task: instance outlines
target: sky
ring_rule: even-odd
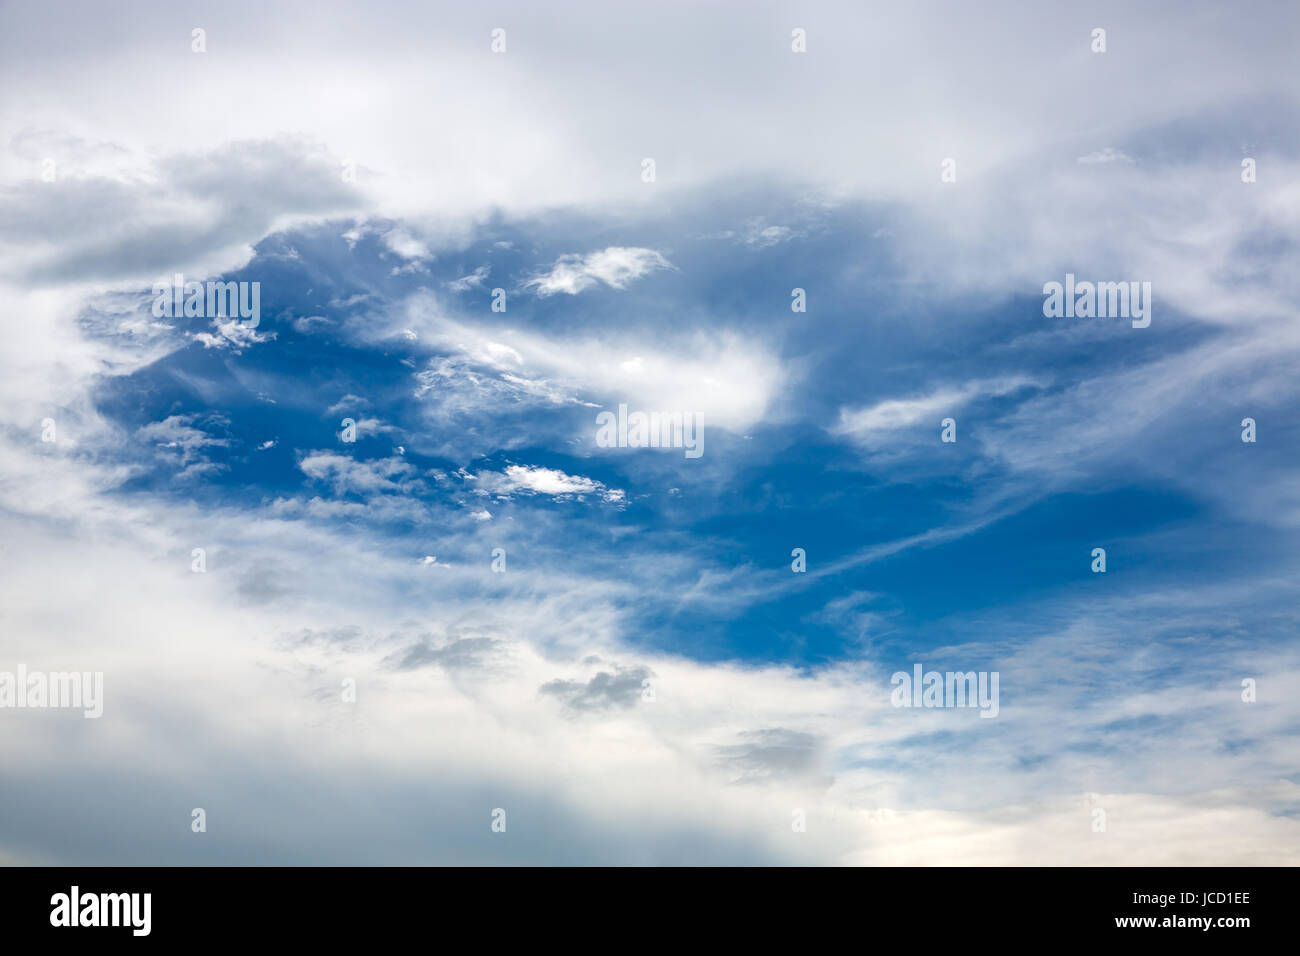
[[[1294,68],[1300,11],[1285,3],[546,4],[27,2],[0,2],[0,843],[5,865],[1271,865],[1300,863],[1300,586],[1300,309],[1300,80]],[[1066,279],[1147,287],[1147,318],[1049,316],[1044,286]],[[18,670],[102,675],[102,711],[4,704],[3,681]],[[257,319],[159,309],[157,286],[175,278],[257,288]],[[897,687],[913,670],[997,676],[993,706],[924,706]],[[604,441],[599,415],[682,415],[696,451]]]

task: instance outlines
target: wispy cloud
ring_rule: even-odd
[[[658,251],[644,248],[611,246],[603,250],[585,255],[569,254],[561,256],[550,269],[525,281],[523,287],[543,297],[561,293],[576,295],[599,283],[614,289],[623,289],[630,283],[654,271],[674,268]]]
[[[938,434],[941,419],[956,413],[973,401],[987,397],[999,397],[1022,389],[1036,387],[1040,384],[1029,377],[1012,377],[974,381],[951,387],[941,387],[930,393],[905,398],[887,399],[862,408],[843,408],[834,431],[863,444],[874,446],[893,433],[906,429],[914,429],[923,423],[932,426],[931,433]]]

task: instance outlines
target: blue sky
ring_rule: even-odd
[[[5,9],[0,178],[0,286],[8,304],[0,499],[6,578],[0,666],[104,672],[105,717],[3,710],[0,861],[91,863],[1288,863],[1297,856],[1296,535],[1300,512],[1296,366],[1297,96],[1279,7],[1237,17],[1208,4],[961,13],[936,3],[870,18],[850,5],[598,13],[573,4],[554,23],[510,4],[489,15],[392,5],[406,36],[342,8],[309,23],[251,6],[152,8],[158,31],[139,38],[92,5],[76,9],[103,42],[59,48],[70,75],[41,86],[23,70],[53,51],[54,15],[21,3]],[[1000,673],[1000,713],[892,707],[890,675],[913,668]],[[260,323],[153,315],[152,283],[174,275],[260,284]],[[1046,318],[1042,288],[1065,277],[1152,283],[1152,321]],[[704,449],[601,447],[596,415],[619,408],[701,415]],[[151,56],[173,81],[162,91],[121,68]],[[695,78],[665,73],[656,51],[670,41]],[[488,30],[504,23],[509,51],[491,54]],[[1090,52],[1090,29],[1105,23],[1110,49]],[[790,52],[791,28],[808,28],[808,53]],[[910,47],[953,24],[924,55]],[[194,807],[214,823],[192,832]]]
[[[983,432],[1104,371],[1204,345],[1212,337],[1169,316],[1170,331],[1117,356],[1127,323],[1102,318],[1082,346],[1064,334],[1008,353],[1006,339],[1039,331],[1078,332],[1042,322],[1041,296],[1018,295],[975,318],[934,308],[936,322],[973,326],[961,349],[910,327],[876,296],[891,286],[887,263],[855,289],[839,277],[877,252],[856,209],[815,222],[816,238],[792,235],[755,244],[705,236],[672,248],[673,263],[622,289],[596,284],[578,295],[507,295],[507,313],[490,313],[491,288],[516,290],[572,248],[639,248],[636,225],[592,238],[592,223],[495,224],[446,259],[402,259],[383,242],[399,225],[386,221],[350,244],[353,220],[269,237],[245,267],[222,277],[265,284],[263,341],[242,350],[197,339],[135,372],[103,381],[97,407],[126,433],[170,422],[169,430],[132,452],[143,459],[123,489],[251,509],[279,499],[366,504],[369,488],[305,476],[301,461],[314,450],[343,453],[357,468],[401,467],[412,486],[386,495],[412,506],[380,528],[393,554],[431,548],[458,564],[484,563],[502,521],[526,523],[538,511],[569,530],[563,541],[535,542],[512,556],[515,564],[561,561],[590,578],[641,579],[648,602],[632,640],[690,656],[817,665],[860,651],[861,631],[818,613],[847,593],[868,592],[881,637],[903,652],[927,647],[962,618],[1031,603],[1162,588],[1189,579],[1249,576],[1284,555],[1289,533],[1275,537],[1226,514],[1191,479],[1182,487],[1124,461],[1071,475],[1069,440],[1043,454],[1055,487],[1007,492],[1021,479],[994,455],[981,454]],[[445,401],[441,376],[427,389],[418,376],[464,354],[402,334],[355,335],[378,315],[401,310],[412,297],[476,329],[524,330],[556,339],[600,337],[602,328],[636,329],[651,343],[674,318],[702,308],[740,337],[779,342],[774,360],[801,373],[770,398],[778,420],[735,433],[708,428],[708,462],[687,459],[677,450],[607,453],[593,447],[595,411],[617,405],[618,394],[575,388],[560,401],[494,396],[429,420]],[[950,397],[865,451],[836,431],[840,409],[888,400],[911,382]],[[612,504],[593,494],[481,494],[447,474],[502,471],[511,464],[579,476],[628,493]],[[1196,454],[1244,472],[1259,462],[1239,439],[1237,400],[1225,395],[1212,410],[1179,423]],[[690,636],[681,636],[681,595],[707,571],[731,582],[718,589],[723,608],[693,608]],[[441,527],[483,508],[497,512],[458,552],[438,548]],[[946,383],[991,380],[1010,382],[1005,394],[970,403]],[[877,561],[856,561],[864,553],[931,532],[949,536]],[[790,313],[786,287],[796,280],[817,291],[812,314]],[[1284,467],[1295,467],[1290,422],[1269,419]],[[742,222],[761,223],[771,197],[724,205]],[[664,555],[684,561],[683,577],[666,596],[658,566]],[[1106,546],[1115,578],[1095,579],[1089,567],[1092,547]],[[187,458],[159,454],[178,428],[197,444]],[[354,448],[339,444],[340,421],[349,415],[363,422]],[[791,577],[791,551],[800,546],[811,556],[812,576]],[[960,413],[958,442],[942,443],[940,420]],[[207,335],[212,322],[201,318],[176,322],[180,334]],[[374,518],[344,514],[332,525],[371,528]],[[657,222],[649,232],[663,249],[675,228]],[[478,269],[488,275],[462,291],[447,287]],[[480,370],[495,387],[513,368]],[[735,607],[724,600],[732,586],[750,593]],[[721,216],[694,214],[676,233]],[[520,247],[539,231],[546,236],[526,256]],[[854,314],[863,299],[884,315]]]

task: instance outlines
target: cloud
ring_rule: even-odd
[[[974,381],[955,387],[943,387],[929,394],[900,399],[887,399],[863,408],[842,408],[835,433],[845,435],[865,445],[874,445],[896,432],[917,427],[924,423],[932,426],[936,435],[942,418],[952,415],[970,402],[983,398],[1001,396],[1039,384],[1031,378],[1016,376],[1008,378]]]
[[[432,258],[432,254],[426,242],[418,238],[406,229],[401,227],[393,227],[382,233],[382,238],[385,246],[396,255],[409,260],[424,261]]]
[[[1295,706],[1285,695],[1244,706],[1221,676],[1265,672],[1282,688],[1300,676],[1297,654],[1221,639],[1154,647],[1161,625],[1175,637],[1189,630],[1188,612],[1216,621],[1222,607],[1262,591],[1136,594],[1132,603],[1082,600],[1056,629],[1062,610],[1019,607],[978,623],[983,641],[932,648],[931,665],[1001,669],[1004,697],[997,721],[961,720],[971,714],[890,708],[888,662],[841,662],[805,669],[730,664],[647,650],[630,666],[620,633],[634,618],[603,615],[587,580],[547,581],[556,569],[512,565],[500,587],[521,576],[520,591],[478,596],[454,567],[433,580],[379,535],[334,532],[252,511],[192,512],[182,503],[152,502],[147,517],[88,488],[86,502],[63,498],[77,531],[28,539],[21,563],[4,554],[13,656],[71,670],[89,660],[106,674],[108,707],[93,738],[41,713],[12,714],[24,727],[0,738],[7,813],[0,837],[6,856],[24,862],[218,861],[415,862],[450,859],[445,833],[412,845],[410,827],[434,805],[453,814],[448,834],[473,825],[454,810],[484,786],[501,795],[488,804],[562,826],[577,861],[625,861],[650,851],[664,862],[911,863],[1040,863],[1067,851],[1090,863],[1295,862],[1297,786],[1278,781],[1278,767],[1294,767],[1294,746],[1279,731],[1294,722]],[[223,843],[161,838],[155,805],[217,790],[223,794]],[[66,763],[97,784],[115,828],[70,812],[58,838],[33,834],[29,822],[73,791],[49,784]],[[366,792],[394,809],[357,839],[353,778],[318,773],[321,763],[365,767]],[[808,809],[809,840],[771,843],[773,805]],[[553,861],[554,848],[537,833],[504,849],[502,861]],[[289,832],[268,826],[304,786],[321,796]],[[209,546],[209,573],[189,572],[189,549],[198,540]],[[412,792],[411,771],[432,764],[449,770]],[[0,513],[0,540],[11,541],[25,517]],[[270,791],[229,786],[230,780],[269,778],[282,785]],[[1087,827],[1095,806],[1110,815],[1104,840]],[[348,675],[358,682],[358,704],[343,703],[339,683]],[[1193,840],[1209,813],[1221,838]],[[127,782],[115,770],[130,754],[138,770]],[[32,477],[49,487],[71,463]],[[288,736],[270,740],[262,728],[274,719]],[[71,564],[95,569],[94,576],[57,573]],[[32,509],[42,500],[28,491],[15,501]],[[175,643],[176,620],[185,621],[185,643]],[[1231,738],[1254,743],[1224,751]]]
[[[420,373],[421,391],[434,409],[462,413],[476,409],[500,411],[519,404],[613,406],[625,401],[634,409],[698,414],[707,426],[743,432],[776,410],[775,399],[795,375],[796,366],[783,362],[774,343],[736,330],[698,328],[675,335],[662,332],[629,330],[595,336],[539,332],[477,322],[460,322],[440,314],[426,298],[417,294],[392,321],[417,328],[425,347],[453,353],[431,359],[428,368]],[[594,443],[594,411],[588,440]]]
[[[517,408],[592,405],[572,394],[564,385],[542,377],[531,377],[509,370],[500,360],[504,347],[488,343],[488,352],[496,355],[438,357],[430,360],[428,367],[416,374],[417,387],[415,394],[426,401],[426,408],[442,417],[455,417],[475,414],[487,410],[499,411]]]
[[[818,772],[820,741],[811,734],[780,728],[767,728],[741,732],[742,743],[717,747],[718,760],[744,782],[762,781],[776,777],[801,776]]]
[[[600,482],[583,476],[571,476],[559,470],[536,466],[509,465],[500,473],[480,472],[476,476],[480,483],[481,493],[504,497],[519,494],[540,494],[560,498],[597,494],[609,501],[622,501],[623,493],[616,489],[610,489]]]
[[[401,670],[409,670],[432,665],[451,670],[484,668],[501,653],[504,644],[500,640],[484,637],[466,637],[454,639],[439,646],[434,646],[427,642],[413,644],[390,659],[393,666]]]
[[[330,320],[324,316],[314,315],[295,317],[291,323],[294,329],[301,334],[311,334],[317,327],[330,324]]]
[[[769,225],[763,217],[757,217],[746,222],[741,230],[726,230],[706,236],[708,238],[730,240],[754,249],[766,249],[797,238],[804,238],[807,234],[806,230],[785,225]]]
[[[481,288],[491,272],[490,266],[484,265],[478,267],[470,274],[463,276],[446,284],[451,291],[459,293],[467,291],[473,288]]]
[[[192,479],[224,470],[225,466],[210,462],[204,453],[208,449],[230,447],[230,439],[217,437],[197,426],[220,427],[229,423],[218,415],[175,415],[140,427],[136,433],[137,438],[159,450],[158,458],[180,470],[177,477],[181,479]]]
[[[543,694],[560,698],[569,709],[582,712],[631,707],[640,699],[645,690],[643,683],[654,676],[653,671],[642,665],[627,667],[616,667],[614,671],[601,671],[586,681],[558,679],[543,684],[539,690]]]
[[[1107,147],[1103,149],[1078,157],[1077,162],[1081,164],[1090,165],[1116,163],[1133,163],[1134,159],[1122,151],[1112,147]]]
[[[124,145],[120,150],[136,159],[132,174],[123,177],[81,176],[71,169],[56,183],[0,185],[0,276],[40,285],[135,282],[145,286],[160,276],[181,272],[192,280],[243,264],[251,254],[251,245],[273,229],[301,217],[339,214],[359,207],[360,197],[340,183],[328,158],[317,143],[287,137],[238,142],[199,152],[171,154],[152,160]],[[87,208],[97,208],[101,214],[88,221],[81,212]]]
[[[193,337],[207,348],[222,349],[232,349],[237,353],[241,349],[253,344],[262,343],[276,339],[276,333],[271,331],[259,333],[255,327],[238,320],[213,319],[212,324],[217,330],[217,334],[206,333],[196,333]]]
[[[1293,239],[1300,221],[1293,42],[1269,6],[1197,3],[1172,33],[1164,8],[1112,12],[1111,35],[1140,39],[1142,57],[1091,58],[1086,33],[1055,9],[825,6],[807,11],[811,53],[795,58],[768,19],[680,2],[612,10],[604,27],[631,42],[591,45],[569,6],[504,8],[530,54],[485,72],[475,12],[397,3],[390,18],[331,4],[306,19],[242,0],[209,11],[222,50],[205,60],[93,2],[8,6],[0,17],[0,294],[14,317],[0,361],[0,561],[7,654],[50,669],[102,669],[109,694],[103,722],[12,711],[0,740],[0,860],[21,863],[678,863],[1209,864],[1297,862],[1296,701],[1294,582],[1297,315]],[[238,328],[199,331],[152,321],[143,289],[176,270],[190,278],[260,269],[291,349],[259,348]],[[693,473],[680,458],[595,449],[595,412],[624,402],[641,411],[691,412],[727,434]],[[1043,320],[1037,290],[1065,273],[1154,282],[1157,307],[1150,332]],[[920,658],[933,667],[1001,670],[1000,717],[889,707],[889,672]],[[1056,573],[1092,544],[1039,512],[1030,535],[1000,521],[1047,495],[1111,548],[1113,572],[1083,581]],[[319,412],[337,397],[362,434],[399,437],[408,454],[376,458],[334,445]],[[218,794],[221,839],[177,841],[159,820]],[[467,295],[490,277],[530,292],[496,315]],[[959,409],[961,473],[936,455],[938,420]],[[485,810],[510,807],[511,841],[486,840]],[[623,298],[637,307],[611,316],[602,294],[672,269]],[[791,575],[784,555],[810,535],[808,574]],[[791,316],[787,289],[807,283],[811,312]],[[1150,493],[1155,506],[1118,497],[1087,507],[1116,486]],[[807,807],[814,826],[792,835],[786,808]],[[873,91],[872,124],[842,123]],[[934,68],[901,87],[888,78],[914,74],[918,48]],[[340,157],[363,153],[354,184],[340,177]],[[1238,421],[1259,418],[1260,442],[1240,443]],[[772,128],[821,130],[818,149]],[[637,177],[642,152],[656,156],[658,182]],[[1260,182],[1241,183],[1237,163],[1258,158]],[[244,104],[214,126],[208,102]],[[1095,808],[1110,814],[1105,838],[1087,828]],[[891,37],[871,58],[852,37]],[[957,158],[958,182],[938,181],[944,156]],[[862,478],[890,452],[908,464]],[[495,547],[510,551],[507,574],[489,568]],[[1238,696],[1248,675],[1259,676],[1258,702]],[[664,50],[695,69],[664,74]]]
[[[631,282],[657,270],[674,268],[661,254],[651,249],[612,246],[600,251],[586,255],[570,254],[561,256],[550,270],[525,281],[524,288],[544,297],[559,293],[575,295],[599,283],[621,290]]]
[[[355,493],[366,495],[403,492],[409,490],[416,468],[400,458],[392,458],[362,461],[331,452],[317,451],[306,454],[299,462],[300,470],[311,479],[328,484],[336,494]]]

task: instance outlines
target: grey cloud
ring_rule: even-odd
[[[292,643],[303,645],[337,645],[343,647],[354,646],[361,635],[361,629],[355,625],[343,625],[338,627],[320,630],[309,628],[303,628],[289,638]]]
[[[398,670],[410,670],[432,665],[451,670],[477,669],[487,666],[502,648],[503,642],[494,638],[480,637],[464,637],[434,647],[428,640],[420,641],[389,657],[386,661]]]
[[[615,672],[601,671],[588,681],[556,679],[541,686],[540,693],[561,699],[566,706],[576,711],[588,712],[630,707],[634,705],[643,691],[642,682],[653,676],[653,672],[645,666],[637,665],[630,667],[615,667]]]
[[[821,748],[819,739],[812,734],[781,728],[770,728],[740,733],[743,743],[718,747],[716,751],[719,762],[746,782],[755,782],[775,778],[815,775],[819,770]]]
[[[233,143],[214,151],[173,155],[140,170],[134,179],[80,178],[65,170],[53,184],[34,180],[0,189],[0,248],[6,251],[4,270],[37,284],[92,280],[139,281],[209,264],[211,257],[230,257],[264,237],[282,217],[341,214],[359,209],[360,195],[343,182],[335,163],[319,146],[294,138]]]
[[[262,605],[273,603],[295,592],[291,589],[280,584],[274,569],[266,567],[250,568],[241,574],[237,586],[237,594],[251,605]]]
[[[223,762],[201,767],[182,777],[151,765],[126,772],[88,749],[75,774],[65,765],[36,774],[21,768],[0,778],[0,798],[7,811],[0,819],[0,859],[27,865],[257,865],[272,861],[284,865],[654,865],[774,865],[811,862],[798,848],[784,848],[698,820],[641,819],[636,826],[597,818],[563,794],[541,786],[522,784],[502,774],[483,773],[470,777],[427,773],[393,776],[383,765],[313,768],[298,764],[292,751],[233,753],[222,749]],[[201,725],[184,724],[175,731],[206,752],[222,743],[205,737]],[[212,832],[199,836],[189,832],[190,807],[205,808]],[[494,806],[508,810],[509,840],[493,833],[489,826]],[[374,813],[359,826],[358,806]],[[89,785],[97,797],[88,803],[83,794]]]

